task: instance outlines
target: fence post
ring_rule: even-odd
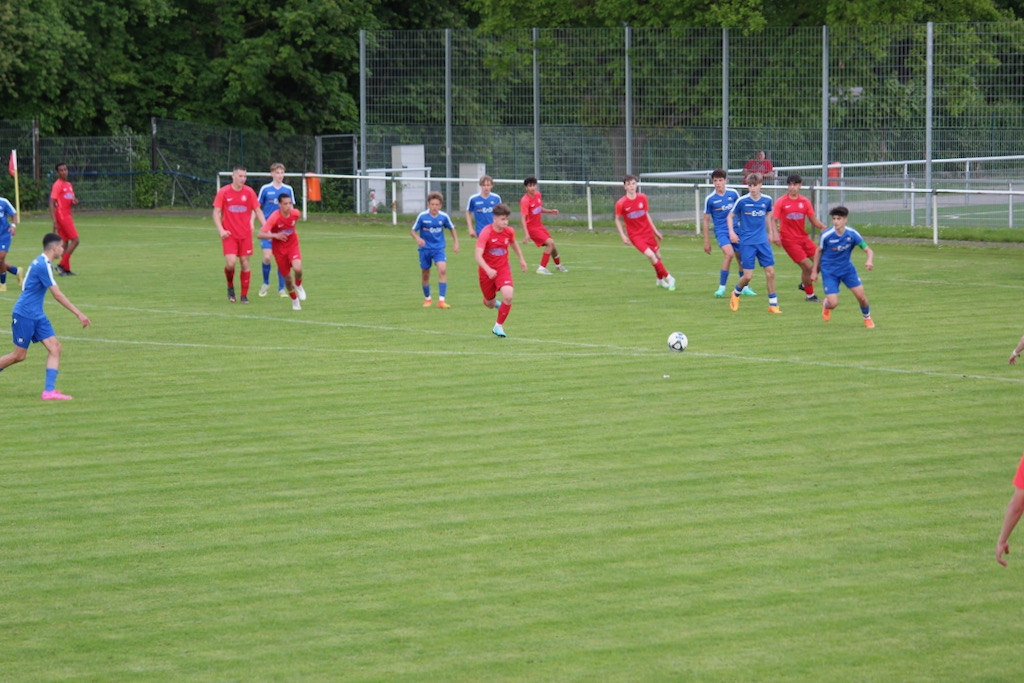
[[[729,167],[729,33],[728,28],[722,28],[722,100],[721,104],[722,110],[722,168],[727,171]]]
[[[366,55],[366,30],[359,30],[359,65],[360,73],[359,80],[360,96],[359,119],[360,132],[359,137],[360,156],[357,175],[365,174],[367,166],[367,80]],[[356,213],[360,215],[363,211],[362,206],[363,186],[361,181],[357,181],[356,202]]]
[[[532,28],[533,46],[533,98],[534,110],[533,114],[534,132],[534,174],[538,179],[541,177],[540,168],[540,82],[538,49],[539,33],[539,28]]]
[[[910,223],[911,227],[916,227],[916,192],[910,192]],[[912,191],[916,189],[916,184],[914,180],[909,180],[910,188]]]
[[[34,180],[39,181],[41,178],[40,142],[39,125],[37,119],[33,119],[32,129],[33,143],[33,168]]]
[[[695,234],[700,237],[701,231],[700,227],[701,223],[702,210],[700,198],[700,190],[699,183],[695,183],[694,186],[695,214]]]
[[[625,60],[624,64],[625,70],[625,91],[624,95],[625,109],[625,166],[627,174],[633,174],[633,161],[632,156],[633,152],[632,107],[632,87],[630,54],[631,46],[631,27],[627,25],[624,28]]]
[[[1010,193],[1008,196],[1008,216],[1009,228],[1014,228],[1014,197],[1012,193],[1013,191],[1013,182],[1008,180],[1008,189]]]
[[[593,222],[593,212],[592,191],[590,181],[587,179],[585,188],[586,194],[587,211],[588,221],[588,228],[592,233],[594,229]]]
[[[934,22],[927,22],[926,70],[926,122],[925,179],[926,187],[934,192],[932,171],[933,149],[933,107],[934,51]],[[937,203],[933,201],[932,206],[937,207]],[[937,227],[936,229],[936,244],[937,242]]]
[[[452,178],[452,117],[453,113],[452,104],[452,72],[451,63],[452,47],[451,43],[452,29],[448,28],[445,32],[445,155],[446,165],[445,178]],[[452,214],[452,186],[450,180],[446,182],[446,190],[447,212]]]
[[[933,187],[931,190],[931,198],[933,234],[933,243],[938,246],[938,216],[937,211],[938,207],[937,202],[937,192]]]
[[[822,132],[821,160],[822,166],[822,177],[826,179],[829,175],[829,122],[829,42],[828,26],[824,25],[822,29],[822,83],[821,106]],[[824,198],[826,205],[829,199],[826,188]],[[819,208],[823,205],[819,203]]]

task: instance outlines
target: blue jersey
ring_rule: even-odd
[[[739,238],[741,244],[748,245],[769,244],[766,221],[772,210],[772,199],[766,195],[761,195],[759,199],[755,200],[748,194],[737,200],[732,209],[734,231]]]
[[[728,233],[727,216],[736,202],[739,198],[738,194],[735,190],[726,188],[724,195],[720,195],[715,192],[710,193],[705,199],[705,206],[704,213],[711,216],[714,229],[716,233],[724,232]]]
[[[278,197],[286,195],[291,196],[294,205],[295,199],[295,195],[291,186],[283,183],[280,188],[276,188],[271,182],[261,187],[258,194],[258,199],[265,218],[269,218],[271,214],[279,209],[278,202]]]
[[[475,222],[475,232],[479,235],[483,228],[493,223],[492,215],[494,206],[501,202],[500,196],[492,192],[485,198],[479,193],[473,195],[468,201],[466,211],[473,214]]]
[[[851,227],[847,226],[842,235],[838,234],[835,228],[831,228],[822,233],[819,239],[819,247],[822,251],[820,259],[820,267],[823,272],[829,272],[838,273],[852,266],[852,250],[854,246],[866,247],[866,243],[861,235]]]
[[[13,218],[17,213],[13,205],[6,198],[0,197],[0,236],[6,235],[9,231],[11,224],[8,218]]]
[[[46,294],[49,288],[57,284],[51,263],[44,253],[35,258],[25,271],[24,277],[23,290],[12,310],[12,316],[19,317],[37,319],[45,318],[43,307]]]
[[[418,216],[412,228],[412,232],[417,232],[421,238],[425,241],[425,245],[420,249],[444,249],[446,245],[444,234],[444,229],[454,230],[454,226],[448,215],[441,210],[436,216],[431,216],[430,211],[423,211]]]

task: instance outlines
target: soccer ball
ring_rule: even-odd
[[[688,338],[683,332],[674,332],[669,335],[667,342],[670,349],[674,351],[681,352],[687,348],[688,344]]]

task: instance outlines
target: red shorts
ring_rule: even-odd
[[[75,226],[71,216],[61,217],[63,216],[58,216],[55,220],[57,233],[58,233],[63,241],[71,241],[79,237]]]
[[[274,256],[279,273],[283,276],[288,276],[291,272],[293,261],[301,261],[301,254],[297,246],[294,250],[281,253],[274,249]]]
[[[251,234],[246,237],[239,237],[232,235],[222,239],[222,246],[224,255],[249,256],[253,254],[253,242]]]
[[[544,226],[528,228],[529,237],[537,247],[543,246],[550,239],[550,235]]]
[[[647,249],[650,249],[657,254],[659,250],[659,246],[656,238],[653,233],[647,233],[645,234],[629,234],[628,237],[635,248],[642,253],[645,253]]]
[[[497,269],[497,275],[492,279],[488,277],[486,273],[482,268],[478,268],[478,272],[480,288],[485,300],[490,300],[495,299],[498,291],[505,286],[513,286],[513,281],[510,269],[507,265]]]
[[[795,263],[799,263],[808,258],[813,260],[817,247],[806,233],[801,233],[794,235],[786,234],[780,235],[781,244],[786,252]]]

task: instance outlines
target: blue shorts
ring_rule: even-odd
[[[755,267],[755,260],[763,268],[775,265],[774,255],[770,244],[766,242],[758,244],[749,244],[742,243],[739,249],[741,266],[744,271],[751,270]]]
[[[715,232],[715,237],[718,244],[719,248],[721,248],[728,244],[733,247],[734,251],[738,251],[738,245],[734,244],[730,241],[729,236],[728,230],[721,231],[717,230]]]
[[[273,244],[273,239],[261,239],[261,249],[266,250],[272,250]]]
[[[12,238],[9,232],[0,236],[0,252],[9,252],[11,244]]]
[[[429,270],[434,263],[440,264],[446,262],[445,248],[419,248],[419,257],[421,269],[425,270]]]
[[[860,286],[862,283],[856,269],[852,265],[839,271],[827,272],[823,270],[821,272],[823,288],[826,294],[838,294],[840,289],[840,283],[851,289]]]
[[[26,349],[33,343],[37,343],[54,336],[55,333],[49,320],[45,317],[38,319],[28,318],[12,315],[12,334],[14,346]]]

